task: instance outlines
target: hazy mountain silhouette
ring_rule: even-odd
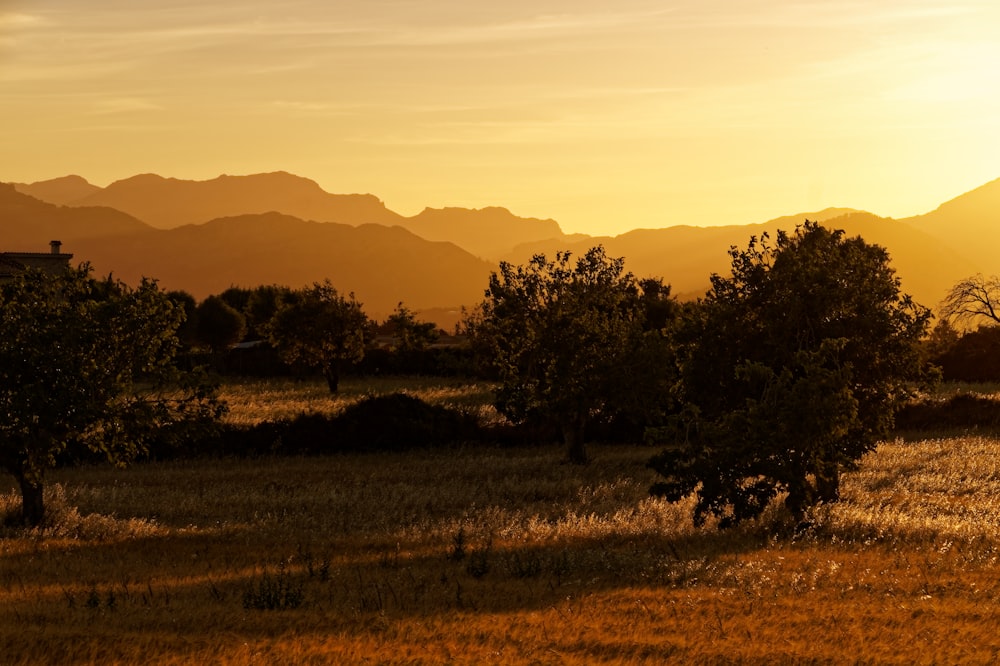
[[[402,228],[369,224],[358,226],[310,222],[276,212],[217,219],[207,223],[134,235],[97,239],[82,239],[63,249],[74,252],[77,258],[90,260],[99,274],[111,273],[131,284],[143,276],[155,276],[164,288],[186,290],[200,300],[234,285],[249,287],[265,284],[278,284],[299,287],[328,278],[341,293],[354,292],[372,317],[388,316],[400,300],[413,310],[458,306],[479,301],[493,265],[477,259],[452,243],[427,241]]]
[[[128,213],[154,227],[164,229],[206,222],[213,219],[254,213],[279,212],[303,219],[358,225],[369,223],[403,226],[425,239],[451,241],[480,257],[495,260],[521,242],[565,237],[555,220],[516,217],[505,208],[493,207],[476,210],[457,208],[427,209],[415,216],[406,218],[386,208],[380,200],[369,194],[332,194],[325,191],[314,181],[283,172],[243,176],[224,176],[204,181],[183,180],[146,174],[118,181],[103,189],[92,186],[85,196],[72,198],[49,181],[18,187],[41,199],[59,204],[108,206]]]
[[[100,189],[75,176],[24,185],[0,185],[0,250],[45,251],[50,239],[64,240],[64,250],[132,282],[142,275],[157,277],[165,288],[187,290],[200,298],[233,285],[283,284],[295,287],[329,277],[340,291],[354,291],[373,313],[387,313],[401,300],[414,309],[439,308],[453,318],[457,306],[478,303],[493,265],[476,257],[524,263],[534,254],[569,250],[578,255],[600,242],[612,256],[626,256],[627,268],[640,277],[657,276],[671,284],[676,295],[693,297],[705,294],[711,273],[729,274],[729,247],[745,248],[751,236],[792,230],[808,218],[887,247],[906,291],[927,306],[935,307],[955,281],[977,272],[1000,274],[994,232],[1000,225],[1000,179],[940,205],[935,211],[899,221],[841,207],[783,217],[760,224],[634,230],[614,237],[566,236],[555,221],[518,217],[504,208],[466,209],[428,209],[408,219],[397,214],[372,195],[338,195],[325,192],[312,181],[282,172],[247,176],[224,176],[208,181],[184,181],[147,174],[130,178]],[[87,194],[67,208],[38,200],[68,201],[81,190]]]
[[[552,239],[562,243],[567,239],[556,221],[550,219],[524,218],[513,215],[508,209],[500,207],[489,207],[481,209],[447,208],[441,209],[426,208],[419,214],[405,220],[404,226],[423,238],[430,240],[447,240],[455,243],[477,256],[494,260],[512,251],[518,244]]]
[[[557,250],[568,249],[579,257],[594,244],[602,243],[611,256],[626,257],[626,268],[639,277],[661,277],[672,286],[673,293],[683,298],[701,297],[708,290],[710,274],[730,275],[729,247],[746,248],[751,237],[769,233],[773,241],[779,229],[789,232],[806,220],[819,221],[830,228],[843,230],[850,236],[861,235],[866,241],[887,247],[904,289],[923,305],[935,307],[952,284],[969,274],[972,264],[937,238],[906,223],[850,209],[833,208],[822,211],[783,217],[761,224],[714,227],[677,226],[668,228],[635,230],[618,236],[593,238],[571,244],[548,242],[522,245],[504,259],[521,264],[539,251],[551,257]]]
[[[970,274],[980,272],[987,275],[1000,274],[1000,220],[1000,178],[944,203],[929,213],[902,220],[936,237],[965,256],[972,262],[974,269]]]
[[[46,202],[58,205],[69,205],[79,201],[101,190],[101,188],[76,175],[71,175],[62,177],[28,184],[20,183],[13,184],[18,191]]]
[[[398,224],[402,217],[386,208],[378,198],[369,194],[329,194],[313,181],[283,172],[243,176],[221,176],[211,180],[197,181],[166,178],[153,174],[145,174],[118,181],[78,201],[73,205],[94,205],[109,206],[128,213],[156,228],[167,229],[189,224],[197,224],[221,217],[276,211],[304,219],[353,224],[374,223],[388,225]]]
[[[49,240],[61,240],[68,243],[65,251],[73,253],[69,246],[72,241],[83,238],[99,238],[111,236],[124,236],[151,231],[150,227],[137,219],[117,210],[103,207],[65,207],[53,205],[17,191],[13,185],[0,182],[0,251],[47,251]]]

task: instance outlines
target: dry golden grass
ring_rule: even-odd
[[[229,380],[221,386],[220,397],[230,405],[226,420],[235,424],[252,425],[265,421],[293,418],[302,413],[335,415],[351,404],[371,395],[382,395],[395,392],[404,392],[427,402],[465,410],[475,414],[485,421],[498,418],[489,403],[493,386],[487,383],[458,379],[435,378],[431,384],[426,378],[412,377],[348,377],[341,381],[339,393],[335,396],[330,393],[324,380],[316,378],[301,379]]]
[[[397,454],[142,464],[123,471],[99,467],[57,471],[50,478],[54,525],[40,531],[0,538],[0,663],[217,664],[444,663],[473,664],[852,663],[991,663],[1000,655],[1000,474],[1000,440],[982,437],[886,442],[844,481],[844,502],[816,511],[814,532],[795,538],[777,507],[759,523],[725,533],[690,527],[690,504],[670,505],[646,495],[654,475],[642,466],[651,451],[641,446],[594,446],[595,463],[583,468],[561,464],[561,447],[428,451]]]

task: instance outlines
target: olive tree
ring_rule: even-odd
[[[701,525],[709,514],[719,517],[722,528],[759,515],[779,493],[787,493],[785,505],[799,521],[814,504],[838,500],[841,471],[850,470],[889,433],[895,412],[911,386],[925,378],[917,345],[927,328],[931,313],[902,293],[885,249],[807,221],[792,234],[779,232],[772,248],[767,237],[751,240],[746,250],[731,249],[732,276],[713,275],[708,295],[689,311],[677,334],[681,372],[680,399],[685,411],[671,426],[650,430],[651,438],[667,446],[649,464],[664,477],[651,491],[674,501],[696,492],[695,523]]]
[[[173,363],[178,347],[177,331],[184,309],[158,290],[156,283],[145,279],[136,289],[112,280],[95,280],[86,266],[57,275],[29,271],[0,286],[0,467],[14,476],[21,490],[24,523],[35,526],[44,520],[43,484],[45,471],[55,465],[59,458],[91,451],[119,464],[131,460],[159,432],[185,422],[203,423],[220,415],[222,407],[195,374],[180,372]]]
[[[642,331],[642,312],[638,285],[631,273],[624,272],[624,259],[607,257],[603,247],[597,246],[572,263],[570,252],[558,252],[553,262],[538,254],[527,265],[515,266],[502,261],[499,272],[491,274],[485,299],[467,323],[476,347],[500,380],[495,399],[496,409],[516,423],[539,418],[553,421],[560,428],[570,461],[583,464],[588,458],[583,432],[589,420],[608,406],[628,357]]]
[[[267,327],[269,340],[287,363],[300,363],[319,370],[326,380],[331,393],[337,393],[341,374],[344,366],[361,360],[364,356],[366,340],[369,335],[370,323],[353,293],[346,297],[340,295],[328,280],[304,289],[291,292],[284,296]]]

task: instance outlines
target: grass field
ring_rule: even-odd
[[[932,439],[914,436],[885,443],[844,479],[842,503],[816,511],[814,532],[796,538],[777,508],[760,523],[724,533],[690,527],[690,504],[670,505],[646,495],[654,475],[642,465],[652,451],[642,446],[593,446],[594,462],[586,468],[562,464],[562,447],[425,451],[396,454],[151,463],[122,470],[100,467],[55,471],[49,478],[52,525],[39,534],[8,532],[0,540],[0,663],[312,664],[351,663],[563,664],[762,663],[992,663],[1000,653],[1000,439],[970,434]],[[305,385],[227,386],[229,396],[244,396],[228,418],[251,421],[278,413],[341,409]],[[415,382],[406,389],[427,399],[477,409],[481,387],[427,387]],[[402,387],[392,381],[379,388],[345,387],[347,396]],[[9,511],[16,497],[0,497],[0,511]],[[13,491],[2,477],[0,491]]]

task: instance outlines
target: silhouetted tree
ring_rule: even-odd
[[[198,340],[197,319],[197,302],[193,295],[185,291],[173,290],[165,292],[167,297],[182,310],[184,316],[177,330],[178,341],[188,350],[197,344]]]
[[[979,274],[960,281],[954,285],[942,303],[940,309],[942,318],[958,324],[968,325],[977,320],[985,319],[995,323],[1000,323],[1000,277],[994,276],[987,278]]]
[[[987,382],[1000,380],[1000,326],[986,325],[963,334],[945,337],[943,331],[939,331],[940,326],[935,328],[936,335],[925,341],[925,349],[930,355],[930,361],[940,368],[943,378],[947,380],[973,382]],[[946,324],[947,320],[942,320],[942,324]]]
[[[263,340],[267,338],[267,327],[283,300],[288,301],[293,290],[287,286],[273,285],[261,285],[251,290],[242,311],[247,321],[247,336],[253,340]]]
[[[217,355],[223,353],[242,339],[246,330],[246,324],[244,316],[219,296],[209,296],[197,306],[196,314],[197,337]]]
[[[413,312],[400,302],[381,328],[385,333],[393,336],[396,340],[395,351],[406,352],[411,352],[424,350],[431,344],[438,340],[439,334],[434,323],[418,321]]]
[[[24,523],[37,526],[44,518],[43,486],[44,472],[55,464],[58,456],[91,450],[119,463],[128,462],[156,435],[182,422],[202,422],[216,418],[222,410],[198,375],[179,371],[173,362],[178,346],[176,331],[183,316],[181,308],[146,279],[135,290],[113,280],[94,280],[86,266],[55,276],[30,271],[0,287],[0,467],[13,475],[21,488]]]
[[[712,288],[698,306],[690,309],[677,334],[682,375],[681,396],[686,411],[671,427],[651,430],[650,436],[669,445],[649,464],[666,479],[652,487],[652,492],[675,501],[696,492],[695,524],[702,524],[709,513],[718,517],[722,528],[759,515],[778,493],[787,492],[786,506],[798,520],[812,504],[838,500],[841,471],[855,468],[859,459],[889,433],[895,412],[912,384],[925,378],[917,345],[927,327],[931,313],[902,294],[885,249],[808,222],[790,235],[779,231],[775,248],[769,245],[767,235],[744,250],[732,249],[732,277],[712,276]]]
[[[353,293],[344,298],[328,280],[305,289],[292,292],[281,302],[268,327],[269,340],[287,363],[300,363],[319,370],[327,381],[331,393],[337,393],[342,369],[345,364],[361,361],[363,357],[370,324]]]
[[[632,274],[625,272],[622,258],[609,258],[599,245],[571,264],[570,252],[559,252],[553,262],[538,254],[524,267],[501,262],[500,271],[491,275],[485,300],[468,321],[468,329],[481,356],[499,376],[500,385],[496,393],[496,409],[516,423],[534,419],[551,420],[560,428],[570,461],[584,464],[588,459],[583,433],[589,420],[607,408],[628,354],[643,330],[638,284]]]

